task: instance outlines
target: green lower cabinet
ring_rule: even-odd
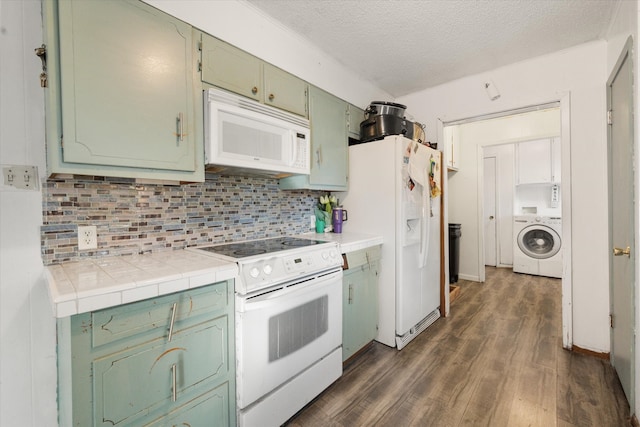
[[[236,425],[235,408],[235,374],[233,282],[228,281],[99,311],[72,316],[69,323],[68,344],[70,348],[60,354],[71,354],[70,379],[61,376],[61,400],[68,395],[72,402],[72,426],[128,426],[132,425],[173,426],[232,426]],[[63,390],[70,382],[70,391]]]
[[[379,259],[380,251],[378,246],[371,249],[367,249],[346,254],[348,269],[344,270],[343,281],[343,361],[347,360],[373,340],[377,334],[378,308],[378,300],[377,296]]]
[[[225,427],[236,424],[231,422],[229,411],[230,397],[229,383],[224,383],[216,388],[184,404],[170,413],[144,425],[146,427],[183,427],[187,426],[192,427]]]

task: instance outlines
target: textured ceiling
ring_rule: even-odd
[[[302,36],[347,67],[395,97],[403,95],[469,75],[484,72],[498,67],[602,38],[606,33],[611,18],[619,0],[246,0],[251,4],[273,19]]]

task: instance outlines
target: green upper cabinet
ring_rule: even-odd
[[[201,33],[201,78],[203,82],[216,86],[261,102],[302,116],[307,117],[307,83],[303,80],[276,67],[227,43],[205,33]]]
[[[195,124],[201,119],[200,105],[202,96],[194,85],[194,47],[191,26],[139,1],[116,1],[77,0],[73,1],[44,2],[50,81],[47,97],[49,164],[50,173],[71,173],[187,181],[202,181],[204,177],[202,150],[202,133]]]
[[[308,118],[307,107],[307,96],[308,86],[306,82],[268,63],[264,63],[264,92],[265,98],[264,103],[275,107],[280,108]]]
[[[238,94],[260,101],[262,97],[262,61],[258,58],[251,55],[233,46],[207,34],[202,33],[201,50],[201,75],[202,81],[225,89]]]
[[[348,103],[347,121],[348,131],[348,137],[358,140],[360,139],[360,123],[365,119],[364,114],[364,110],[358,107]]]
[[[311,132],[310,142],[311,146],[310,160],[311,164],[310,175],[301,175],[285,178],[278,181],[281,189],[295,189],[304,188],[331,191],[344,191],[348,189],[348,147],[347,124],[347,103],[340,99],[314,86],[310,86],[309,93],[309,108]]]

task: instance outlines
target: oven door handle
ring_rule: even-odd
[[[284,297],[299,296],[315,292],[320,288],[326,286],[332,282],[337,282],[340,286],[342,282],[342,271],[341,269],[333,273],[328,274],[324,276],[312,278],[307,281],[296,283],[290,283],[279,287],[265,289],[253,295],[242,296],[238,294],[238,298],[241,306],[245,309],[242,311],[258,310],[271,303],[276,299]]]

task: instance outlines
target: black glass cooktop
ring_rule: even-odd
[[[201,249],[229,257],[238,259],[257,255],[266,254],[303,247],[326,243],[322,241],[292,237],[280,237],[274,238],[226,244],[224,244],[199,248]]]

